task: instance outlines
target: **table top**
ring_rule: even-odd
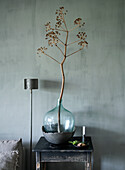
[[[33,150],[35,152],[93,152],[93,147],[91,137],[85,137],[85,140],[86,146],[82,147],[76,147],[70,143],[67,143],[69,142],[63,144],[57,145],[49,143],[44,137],[41,137]],[[73,137],[68,141],[73,141],[75,140],[82,141],[82,138],[80,137]]]

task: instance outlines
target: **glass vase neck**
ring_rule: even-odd
[[[58,107],[61,103],[62,106],[62,98],[60,102],[60,99],[58,99],[57,105]]]

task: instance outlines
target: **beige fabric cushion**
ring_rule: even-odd
[[[1,152],[0,153],[0,170],[16,170],[16,168],[18,164],[18,158],[19,156],[18,151],[11,151],[7,152],[3,152],[5,153]]]

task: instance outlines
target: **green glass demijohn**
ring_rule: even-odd
[[[57,105],[54,109],[53,109],[47,112],[44,117],[43,122],[45,132],[52,133],[58,132],[58,117],[59,103],[59,99]],[[60,132],[73,132],[75,124],[74,117],[72,113],[63,107],[62,102],[61,100],[60,107]]]

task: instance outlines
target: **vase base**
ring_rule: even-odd
[[[66,142],[73,136],[75,132],[75,127],[74,130],[71,132],[59,132],[61,133],[55,132],[50,133],[52,132],[45,132],[44,127],[43,125],[42,127],[42,131],[44,136],[47,141],[53,144],[62,144]]]

